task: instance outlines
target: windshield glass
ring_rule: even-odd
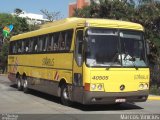
[[[115,29],[95,29],[88,31],[89,36],[88,37],[87,43],[86,56],[87,60],[86,58],[87,65],[92,66],[111,66],[109,65],[114,64],[116,66],[121,66],[120,61],[114,60],[114,57],[118,55],[117,54],[119,50],[118,35],[118,31]]]
[[[123,66],[146,66],[145,52],[144,45],[143,34],[140,32],[132,31],[122,30],[124,31],[120,31],[120,37],[122,58],[122,62]]]
[[[142,32],[133,31],[129,30],[106,29],[91,28],[93,29],[87,29],[86,45],[85,50],[86,62],[87,66],[114,66],[119,67],[123,66],[136,67],[145,67],[146,65],[145,49],[144,45],[143,34]]]

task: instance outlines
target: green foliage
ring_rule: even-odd
[[[18,15],[22,13],[23,12],[20,8],[16,8],[14,11],[14,13],[16,13]]]
[[[34,25],[29,25],[26,20],[25,18],[21,18],[17,16],[13,16],[9,14],[4,13],[0,13],[0,28],[3,29],[3,27],[9,25],[9,24],[13,24],[14,27],[12,33],[11,31],[11,35],[14,35],[26,32],[33,30],[38,29],[38,26]],[[2,33],[1,31],[0,34]]]
[[[13,18],[14,17],[9,14],[1,13],[0,16],[0,27],[2,28],[7,25],[11,24],[15,22],[15,19]]]
[[[149,93],[155,95],[160,95],[160,88],[156,85],[151,85],[150,88]]]
[[[8,50],[9,44],[10,43],[6,42],[2,45],[2,49],[0,53],[1,62],[4,64],[6,64],[7,59],[8,55]]]
[[[78,9],[78,11],[76,8],[74,16],[80,17],[93,18],[101,18],[116,19],[127,20],[130,19],[126,17],[126,15],[131,13],[133,14],[129,16],[133,16],[134,6],[133,1],[130,1],[130,5],[126,0],[122,0],[121,2],[118,0],[110,1],[112,0],[100,0],[100,2],[98,4],[93,1],[91,1],[91,5],[89,6],[87,6],[82,9]]]
[[[0,72],[1,70],[3,74],[7,69],[7,64],[8,54],[8,50],[9,46],[8,42],[5,42],[2,46],[0,54]]]
[[[25,32],[30,31],[29,28],[29,26],[25,18],[21,18],[16,16],[13,18],[15,19],[15,23],[12,25],[14,25],[14,29],[13,34],[19,34]]]
[[[12,35],[15,35],[26,32],[40,28],[36,25],[29,25],[27,22],[25,18],[21,18],[17,16],[13,16],[9,14],[4,13],[0,13],[0,42],[3,41],[4,41],[3,45],[1,46],[0,44],[0,60],[1,64],[0,62],[0,67],[6,67],[7,62],[8,50],[8,43],[9,39]],[[4,39],[2,35],[2,31],[5,25],[6,26],[11,24],[13,24],[14,27],[11,33],[8,37],[9,38],[6,38]]]

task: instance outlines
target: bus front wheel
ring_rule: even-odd
[[[70,106],[72,105],[72,103],[69,99],[69,94],[68,89],[66,84],[65,84],[61,86],[61,101],[63,105]]]

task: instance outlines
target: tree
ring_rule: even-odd
[[[16,8],[14,11],[14,12],[16,15],[20,15],[23,11],[19,8]]]
[[[43,9],[39,11],[42,11],[40,12],[44,14],[49,21],[52,21],[57,20],[62,18],[61,15],[61,13],[59,12],[49,12],[48,10],[44,9]]]
[[[0,26],[1,30],[0,34],[1,36],[2,30],[4,27],[5,26],[10,25],[8,24],[13,24],[14,28],[12,32],[11,31],[11,35],[14,35],[22,33],[33,30],[37,29],[37,27],[32,26],[28,24],[26,19],[24,18],[20,18],[22,17],[15,16],[8,14],[4,13],[0,13]]]
[[[1,64],[0,62],[1,66],[0,66],[2,70],[2,74],[3,73],[6,71],[7,67],[8,51],[9,43],[7,42],[5,42],[2,47],[0,54],[0,58]]]
[[[75,13],[74,16],[81,17],[98,18],[103,18],[120,19],[124,19],[124,20],[127,18],[125,17],[127,13],[132,13],[133,9],[134,9],[135,3],[133,0],[120,0],[122,1],[116,0],[113,1],[109,0],[100,0],[98,4],[92,0],[91,1],[91,5],[89,6],[87,6],[82,9],[75,9]]]
[[[9,44],[9,40],[12,35],[16,35],[21,33],[26,32],[37,29],[39,28],[35,25],[33,26],[32,24],[32,26],[28,24],[25,18],[21,18],[17,16],[13,16],[9,14],[4,13],[0,13],[0,63],[1,61],[0,66],[3,70],[6,69],[7,64],[8,48]],[[9,24],[13,24],[14,27],[13,30],[10,35],[6,38],[5,37],[5,41],[2,45],[2,40],[4,39],[2,33],[3,28],[6,26],[11,25]]]

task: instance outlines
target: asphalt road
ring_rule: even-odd
[[[132,104],[126,103],[119,105],[96,105],[86,106],[79,104],[75,103],[75,105],[71,107],[69,107],[61,105],[60,100],[59,98],[49,95],[35,91],[30,91],[29,95],[22,92],[23,91],[18,91],[14,85],[8,80],[6,76],[1,75],[0,78],[0,112],[2,120],[5,120],[3,119],[6,115],[6,113],[13,114],[19,114],[17,115],[28,114],[36,114],[35,119],[39,119],[44,117],[46,118],[44,119],[53,117],[53,119],[57,119],[57,118],[61,117],[61,120],[66,120],[68,119],[73,120],[77,120],[81,119],[86,120],[90,119],[95,120],[100,118],[101,119],[105,119],[110,118],[110,120],[120,118],[118,119],[123,119],[120,117],[124,117],[120,115],[129,114],[160,114],[160,101],[148,100],[147,102],[139,103]],[[38,115],[37,117],[37,114],[44,114],[42,115]],[[110,115],[106,117],[106,115]],[[54,116],[52,115],[55,114]],[[117,114],[119,115],[114,115]],[[28,117],[30,116],[25,116]]]

